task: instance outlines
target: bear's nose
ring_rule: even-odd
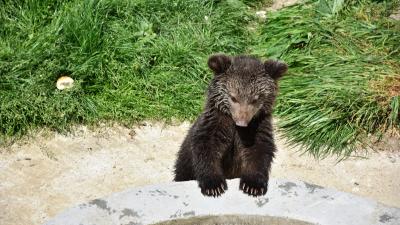
[[[246,121],[242,120],[238,121],[235,121],[236,125],[240,127],[247,127],[248,123]]]

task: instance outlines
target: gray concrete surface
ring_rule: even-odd
[[[187,218],[174,219],[157,223],[151,225],[314,225],[316,224],[309,223],[302,221],[284,218],[254,215],[220,215],[216,216],[198,216]]]
[[[203,197],[195,181],[176,183],[171,183],[141,187],[114,194],[105,198],[90,201],[67,210],[46,223],[47,225],[145,225],[167,220],[209,215],[262,215],[300,220],[314,224],[329,225],[400,225],[400,209],[386,206],[369,199],[356,196],[348,193],[340,192],[300,181],[291,181],[279,179],[271,179],[268,192],[265,196],[256,198],[247,196],[238,190],[239,180],[235,179],[228,181],[228,191],[220,198]]]

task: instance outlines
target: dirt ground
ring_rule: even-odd
[[[173,176],[172,171],[176,153],[189,127],[189,123],[167,126],[161,123],[146,123],[131,129],[117,126],[99,128],[93,131],[83,127],[77,128],[74,134],[64,135],[53,133],[42,135],[7,148],[0,149],[0,225],[39,225],[63,210],[67,208],[86,201],[130,188],[150,184],[170,182]],[[391,206],[400,207],[400,196],[398,192],[400,185],[398,174],[400,170],[400,151],[387,151],[371,152],[364,158],[356,157],[337,163],[336,158],[329,158],[319,161],[309,156],[300,154],[297,149],[286,146],[284,140],[278,138],[277,143],[279,151],[272,169],[272,176],[282,178],[297,179],[371,198]]]

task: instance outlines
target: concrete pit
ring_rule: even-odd
[[[269,190],[265,196],[255,198],[247,196],[239,190],[239,179],[228,180],[228,191],[218,198],[205,197],[201,195],[200,191],[195,181],[163,184],[141,187],[114,194],[106,198],[96,199],[79,205],[62,213],[46,223],[46,225],[142,225],[158,224],[173,225],[196,224],[202,225],[215,224],[228,224],[255,225],[260,224],[289,225],[308,225],[312,224],[327,225],[352,225],[356,224],[371,225],[400,225],[400,209],[386,206],[378,202],[351,194],[330,189],[300,181],[277,179],[270,179]]]

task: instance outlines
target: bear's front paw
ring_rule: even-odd
[[[240,182],[239,189],[243,191],[245,193],[254,197],[264,195],[266,194],[268,187],[268,177],[264,175],[258,174],[256,175],[243,175],[240,180]]]
[[[207,177],[199,178],[198,180],[199,186],[203,195],[208,196],[217,197],[223,194],[227,188],[227,184],[224,178],[222,177],[216,176],[212,176],[214,177]]]

